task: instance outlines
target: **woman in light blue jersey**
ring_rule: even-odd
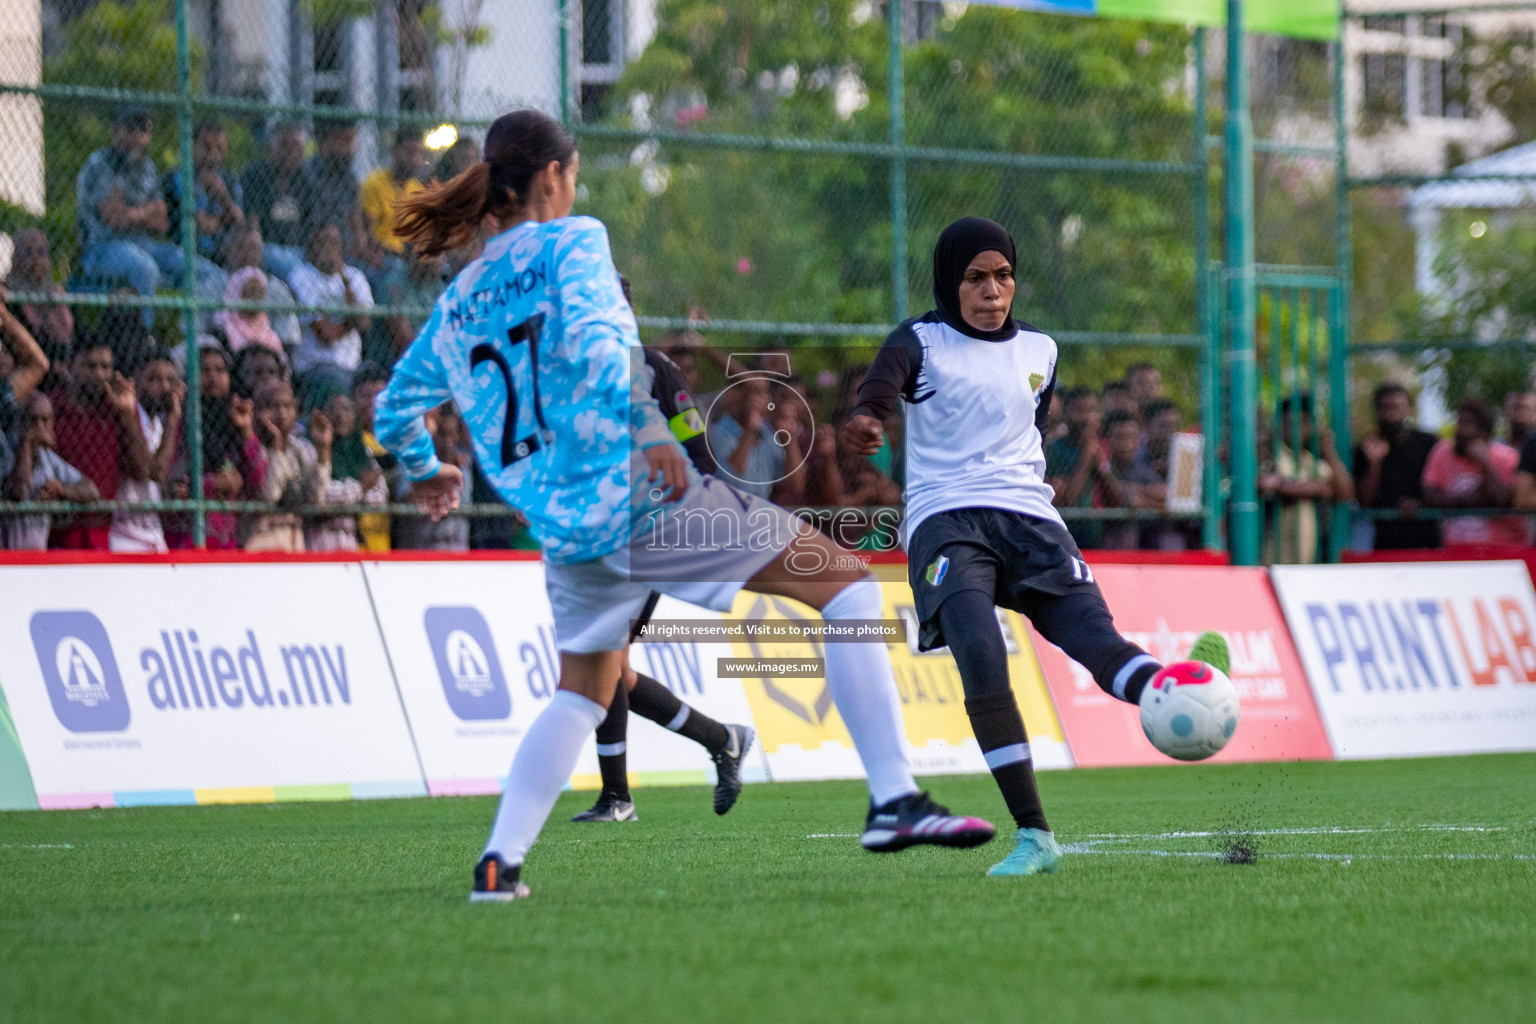
[[[480,467],[504,500],[525,513],[542,547],[562,664],[559,690],[526,733],[515,756],[488,844],[475,870],[471,901],[511,900],[528,894],[520,866],[574,766],[583,742],[603,719],[620,675],[630,625],[653,590],[724,612],[742,588],[804,601],[830,619],[880,619],[883,605],[878,583],[826,537],[786,511],[694,470],[651,397],[634,318],[625,300],[601,222],[572,215],[579,161],[571,135],[545,114],[523,110],[502,116],[489,128],[482,161],[441,187],[416,193],[401,202],[396,230],[427,258],[464,244],[483,227],[492,234],[481,257],[466,266],[449,286],[377,401],[376,432],[409,473],[417,505],[438,518],[457,504],[460,470],[439,462],[421,417],[447,400],[455,401],[465,418]],[[955,817],[918,791],[906,759],[899,702],[884,643],[826,643],[826,681],[870,778],[871,802],[862,843],[870,850],[893,850],[920,843],[969,847],[991,839],[994,829],[979,818]]]

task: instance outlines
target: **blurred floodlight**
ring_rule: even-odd
[[[427,148],[434,151],[446,150],[458,140],[458,133],[456,127],[451,124],[443,124],[425,134],[424,141]]]

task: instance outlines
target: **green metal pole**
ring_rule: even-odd
[[[906,172],[904,118],[903,45],[903,0],[891,0],[888,4],[889,127],[891,144],[895,149],[890,161],[890,210],[892,233],[892,279],[894,320],[899,323],[908,317]]]
[[[1341,0],[1340,36],[1334,47],[1334,108],[1336,123],[1336,215],[1338,282],[1330,294],[1328,354],[1329,370],[1329,415],[1339,456],[1346,467],[1353,471],[1349,416],[1350,382],[1349,336],[1350,330],[1350,293],[1352,274],[1352,223],[1348,180],[1346,76],[1347,53],[1344,36],[1348,22],[1342,15],[1343,4]],[[1329,561],[1338,561],[1348,541],[1352,525],[1351,509],[1341,502],[1334,507],[1329,547]]]
[[[1283,286],[1266,286],[1256,295],[1255,320],[1267,312],[1269,324],[1269,364],[1267,378],[1259,377],[1256,422],[1268,422],[1271,442],[1265,454],[1271,465],[1278,465],[1281,460],[1281,452],[1286,445],[1282,401],[1285,397],[1284,380],[1284,341],[1283,328],[1286,312],[1285,297],[1287,293]],[[1263,553],[1270,558],[1277,560],[1285,549],[1285,521],[1280,503],[1273,497],[1259,505],[1269,516],[1260,516],[1274,523],[1271,544]],[[1255,345],[1258,339],[1256,324]]]
[[[1262,527],[1256,488],[1256,446],[1255,283],[1252,133],[1246,61],[1243,0],[1228,0],[1227,47],[1226,195],[1227,260],[1231,390],[1232,560],[1236,565],[1255,565],[1259,561]]]
[[[562,124],[568,127],[572,124],[572,111],[570,81],[570,0],[560,0],[558,11],[559,60],[560,116]]]
[[[1196,78],[1194,102],[1194,142],[1193,159],[1197,169],[1194,181],[1195,249],[1195,281],[1197,318],[1205,338],[1201,360],[1201,420],[1205,444],[1202,489],[1203,500],[1202,539],[1206,549],[1221,548],[1221,526],[1216,509],[1221,475],[1217,440],[1220,430],[1219,390],[1221,369],[1219,332],[1212,329],[1211,296],[1207,277],[1209,260],[1209,165],[1207,148],[1208,122],[1207,40],[1204,26],[1194,29]]]
[[[1229,549],[1231,540],[1227,517],[1228,495],[1225,483],[1227,479],[1220,456],[1219,439],[1228,431],[1225,418],[1226,366],[1226,340],[1223,328],[1223,269],[1213,261],[1205,273],[1208,302],[1206,328],[1212,359],[1210,370],[1211,401],[1215,411],[1216,432],[1211,435],[1208,443],[1217,449],[1210,454],[1214,459],[1214,490],[1210,493],[1211,513],[1217,529],[1218,549]]]
[[[184,422],[187,438],[191,498],[198,503],[193,516],[193,544],[198,549],[206,545],[206,512],[203,506],[204,494],[200,382],[200,370],[197,341],[196,281],[195,266],[197,250],[194,212],[193,119],[188,0],[176,0],[178,111],[179,139],[180,228],[184,265],[181,295],[186,357],[185,363],[186,391]]]

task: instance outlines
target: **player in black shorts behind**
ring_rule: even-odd
[[[1055,872],[1062,854],[1043,813],[1032,767],[1028,737],[1010,685],[1004,640],[994,615],[994,604],[1026,614],[1040,634],[1090,671],[1101,688],[1133,706],[1163,666],[1118,633],[1094,577],[1054,506],[1052,488],[1045,482],[1042,431],[1056,381],[1057,345],[1049,336],[1013,318],[1015,244],[1005,229],[990,220],[965,217],[941,234],[934,253],[934,310],[902,323],[888,336],[859,390],[860,403],[843,428],[843,442],[860,454],[873,454],[882,445],[883,425],[899,398],[905,401],[906,503],[903,534],[920,625],[919,649],[949,646],[960,670],[972,730],[1018,827],[1015,850],[988,873],[996,876]],[[1219,633],[1202,634],[1190,656],[1228,671],[1226,645]]]
[[[711,755],[718,773],[712,801],[715,812],[723,816],[734,805],[741,791],[740,764],[754,739],[754,731],[748,726],[719,723],[683,702],[659,681],[633,671],[626,652],[623,677],[603,722],[598,726],[595,737],[603,789],[593,807],[572,817],[575,822],[635,821],[637,813],[627,784],[627,714],[632,711],[703,746]],[[651,391],[674,433],[701,474],[714,474],[716,465],[704,436],[704,422],[680,368],[661,352],[645,349],[646,370],[652,377]],[[654,612],[660,595],[654,592],[631,628],[631,644]],[[625,297],[632,302],[628,279],[621,276]]]

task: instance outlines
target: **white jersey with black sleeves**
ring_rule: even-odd
[[[922,520],[940,511],[973,507],[997,508],[1063,522],[1053,503],[1053,490],[1045,479],[1045,455],[1041,430],[1054,389],[1058,350],[1053,338],[1020,321],[1013,337],[996,341],[971,338],[953,329],[932,312],[902,323],[888,336],[860,388],[857,412],[884,420],[894,410],[897,397],[905,401],[905,512],[902,533],[905,546]]]

